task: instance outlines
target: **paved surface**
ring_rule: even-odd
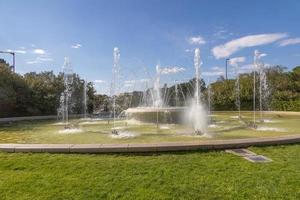
[[[34,152],[42,153],[40,152],[57,153],[123,153],[146,152],[160,152],[177,151],[200,150],[221,150],[225,149],[246,148],[250,146],[259,146],[274,145],[287,144],[300,143],[300,133],[299,135],[286,136],[282,137],[270,138],[237,139],[229,140],[219,140],[188,143],[164,143],[142,144],[0,144],[0,151],[9,152],[29,152],[36,153]]]

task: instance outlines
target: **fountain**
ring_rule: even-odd
[[[158,107],[163,107],[163,103],[161,95],[160,82],[160,65],[158,65],[160,64],[156,65],[156,76],[153,89],[153,107],[160,108]]]
[[[210,116],[209,119],[209,124],[213,123],[212,122],[211,117],[212,112],[211,103],[211,98],[212,94],[211,89],[211,84],[209,79],[208,82],[207,92],[208,104],[208,115]]]
[[[208,109],[210,115],[212,111],[211,104],[211,98],[212,94],[211,89],[211,84],[209,80],[208,81],[208,88],[207,86],[208,93],[207,91],[208,95],[207,93],[208,97]]]
[[[263,116],[264,106],[264,105],[267,101],[268,95],[269,97],[269,92],[268,88],[267,79],[265,71],[265,66],[263,61],[262,60],[259,64],[259,92],[260,100],[260,122],[264,122]]]
[[[179,102],[178,89],[178,84],[176,79],[175,81],[175,107],[178,107],[179,106]]]
[[[74,124],[70,124],[69,119],[69,113],[71,109],[71,105],[69,100],[70,100],[72,96],[73,84],[73,71],[69,58],[66,57],[64,61],[63,70],[64,90],[61,94],[60,99],[60,105],[57,111],[58,111],[58,117],[60,116],[62,117],[62,121],[61,123],[57,123],[57,125],[64,125],[64,130],[59,130],[58,133],[62,134],[66,134],[81,133],[82,129],[74,127]]]
[[[83,109],[84,119],[87,119],[87,82],[88,81],[84,80],[84,84],[83,97],[83,108],[84,110]]]
[[[64,124],[66,129],[70,128],[69,123],[69,99],[71,98],[72,92],[73,74],[73,72],[71,64],[69,58],[65,57],[63,68],[64,77],[64,91],[61,95],[60,100],[60,106],[58,110],[58,115],[61,115],[62,117],[62,121]]]
[[[195,86],[194,97],[192,101],[192,105],[188,111],[188,118],[191,123],[192,123],[194,130],[197,135],[202,135],[206,133],[207,125],[207,114],[201,101],[201,94],[199,82],[200,80],[200,65],[201,67],[200,58],[200,49],[196,47],[194,57],[195,77]]]
[[[116,46],[114,49],[113,56],[114,60],[113,61],[113,67],[112,72],[113,76],[112,81],[112,90],[113,106],[113,125],[112,134],[118,134],[118,131],[115,126],[116,116],[116,100],[117,90],[119,89],[118,85],[119,81],[120,65],[119,63],[120,59],[120,52],[118,48]]]
[[[157,128],[160,128],[158,124],[169,123],[182,123],[183,119],[184,107],[166,107],[165,104],[167,93],[167,87],[166,83],[162,89],[160,86],[160,78],[162,69],[158,63],[155,68],[155,73],[156,71],[155,77],[153,83],[153,88],[149,89],[146,87],[146,92],[143,92],[143,102],[142,106],[134,108],[128,108],[125,112],[126,118],[134,120],[131,121],[137,121],[149,123],[155,123]]]
[[[252,127],[256,129],[257,128],[256,121],[256,71],[258,67],[259,63],[259,54],[260,54],[258,50],[255,50],[254,53],[254,59],[253,80],[253,124],[250,124]]]
[[[235,94],[236,98],[235,103],[236,106],[238,111],[238,118],[241,119],[241,109],[240,94],[240,84],[239,73],[239,69],[238,65],[235,67],[236,71],[236,75],[235,90]]]
[[[58,121],[61,117],[61,122],[62,120],[61,124],[64,124],[65,120],[65,98],[64,93],[63,91],[60,95],[59,104],[59,108],[57,110],[57,119]]]
[[[112,143],[129,143],[192,142],[201,141],[203,136],[214,137],[209,139],[226,140],[237,139],[257,137],[274,136],[285,136],[288,134],[299,134],[299,113],[277,112],[264,112],[264,103],[269,94],[268,87],[264,65],[261,61],[262,54],[257,51],[254,54],[253,101],[253,112],[245,112],[241,111],[240,98],[240,81],[243,77],[239,75],[239,66],[236,62],[235,68],[236,80],[234,88],[237,108],[240,118],[242,113],[243,119],[238,122],[237,116],[231,117],[234,112],[212,111],[212,96],[216,104],[218,100],[213,94],[218,85],[211,84],[208,80],[207,89],[207,100],[206,105],[204,105],[201,87],[201,64],[200,49],[195,49],[194,56],[194,64],[195,74],[192,80],[175,80],[174,85],[167,87],[167,83],[163,85],[164,74],[163,70],[168,69],[156,64],[155,68],[155,74],[152,82],[144,82],[140,81],[140,83],[145,83],[145,91],[137,91],[121,94],[120,83],[120,52],[118,48],[114,48],[113,53],[113,60],[111,94],[112,104],[108,105],[107,101],[108,97],[103,100],[105,104],[105,112],[110,109],[113,122],[109,123],[112,118],[106,119],[102,116],[98,119],[93,119],[83,122],[75,118],[69,121],[69,115],[71,108],[71,98],[78,96],[84,109],[83,116],[88,117],[87,108],[87,89],[87,81],[81,82],[84,84],[83,95],[72,95],[73,75],[73,71],[69,59],[65,58],[63,69],[64,90],[61,94],[58,112],[61,115],[63,123],[57,123],[49,122],[52,126],[40,124],[37,128],[30,129],[28,137],[34,137],[30,140],[36,142],[35,133],[42,132],[46,134],[38,138],[41,142],[50,141],[61,143],[66,141],[71,144],[78,142],[97,143],[105,144]],[[256,91],[259,96],[259,102],[260,118],[262,122],[262,114],[272,120],[264,120],[265,126],[255,120],[256,103]],[[140,101],[143,92],[143,106],[131,108],[121,112],[120,108],[135,105]],[[58,137],[54,134],[68,134],[68,136]],[[126,151],[130,149],[130,145],[125,145]],[[249,75],[245,75],[245,80],[249,80]],[[131,103],[134,97],[135,104]],[[125,102],[121,105],[116,102]],[[125,113],[120,117],[119,113]],[[12,129],[12,133],[15,133],[15,129]],[[119,94],[120,99],[116,101]],[[169,108],[168,104],[174,106]],[[259,75],[259,82],[256,80]],[[221,81],[216,84],[223,84]],[[80,102],[74,99],[74,102]]]
[[[241,116],[241,109],[240,92],[240,84],[239,63],[244,61],[244,58],[242,57],[236,57],[238,58],[234,58],[230,59],[230,64],[234,67],[235,77],[236,75],[235,87],[235,91],[234,89],[235,95],[235,104],[237,108],[238,112],[238,114],[237,118],[240,120],[242,119]]]
[[[253,124],[255,129],[256,127],[256,107],[255,103],[256,99],[255,94],[256,96],[256,74],[258,70],[259,80],[259,104],[260,118],[260,122],[263,122],[263,109],[264,111],[263,105],[264,103],[262,102],[266,102],[267,98],[269,95],[268,87],[267,82],[263,61],[261,59],[265,54],[260,53],[258,50],[255,50],[254,53],[254,60],[253,85],[254,83],[253,90]]]
[[[159,65],[156,66],[156,75],[153,87],[152,98],[152,105],[147,107],[142,107],[130,108],[125,111],[125,113],[128,119],[134,119],[134,121],[137,121],[149,123],[155,123],[158,129],[159,124],[188,124],[192,125],[194,132],[199,135],[202,135],[206,133],[207,123],[207,114],[201,101],[200,82],[200,49],[197,48],[195,51],[194,63],[195,69],[195,84],[194,95],[191,101],[191,105],[187,107],[178,107],[178,86],[175,81],[175,95],[176,107],[168,107],[164,106],[164,101],[161,95],[160,80],[160,75],[161,69]],[[166,85],[164,88],[164,96],[166,96]]]

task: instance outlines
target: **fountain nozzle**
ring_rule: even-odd
[[[203,135],[204,133],[203,132],[199,130],[195,130],[195,134],[198,135]]]
[[[256,124],[252,122],[250,122],[249,124],[248,122],[248,127],[255,129],[257,129],[257,124]]]
[[[118,131],[115,129],[113,129],[111,133],[114,135],[118,135]]]

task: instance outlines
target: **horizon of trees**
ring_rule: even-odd
[[[63,73],[56,75],[51,71],[39,72],[41,73],[31,72],[27,73],[22,76],[11,71],[8,64],[2,59],[0,59],[0,117],[34,116],[43,115],[55,115],[60,104],[60,98],[61,94],[64,90]],[[80,79],[79,74],[73,74],[73,81],[72,96],[70,102],[71,113],[75,114],[79,114],[83,113],[83,102],[84,80]],[[92,112],[93,106],[93,102],[95,91],[91,82],[87,83],[88,112]]]
[[[277,65],[265,69],[268,86],[268,94],[263,100],[262,104],[264,110],[291,111],[300,111],[300,65],[288,72],[285,67]],[[237,110],[236,99],[237,98],[235,89],[236,79],[230,79],[226,80],[222,75],[217,80],[209,85],[211,92],[210,98],[211,102],[211,110],[220,111],[228,110],[233,111]],[[161,88],[162,97],[165,106],[186,106],[194,95],[195,78],[187,82],[181,83],[177,85],[178,94],[176,98],[175,85],[168,87],[165,86]],[[143,91],[125,92],[117,96],[117,111],[121,112],[127,108],[141,106],[148,106],[152,104],[151,99],[151,92],[152,88],[147,89],[149,90]],[[240,87],[240,102],[241,110],[253,110],[253,72],[248,73],[243,73],[239,75]],[[208,86],[201,78],[200,83],[201,97],[203,102],[204,102],[208,108]],[[259,110],[259,75],[256,71],[256,110]],[[97,95],[105,102],[109,102],[110,97],[107,95]],[[97,105],[103,105],[100,101]],[[109,104],[107,104],[107,110],[109,110]]]
[[[63,73],[55,74],[51,71],[39,72],[41,73],[32,72],[20,75],[11,71],[8,64],[2,59],[0,59],[0,117],[32,116],[37,115],[56,115],[60,102],[60,96],[64,89],[63,78]],[[283,66],[273,66],[266,69],[266,73],[270,95],[263,101],[265,110],[300,111],[300,65],[288,72]],[[235,85],[236,79],[225,80],[224,77],[220,77],[213,83],[208,86],[202,79],[200,81],[202,100],[207,106],[208,102],[208,89],[210,86],[211,110],[236,110],[236,98]],[[186,106],[189,99],[193,97],[194,93],[195,78],[190,81],[167,87],[166,83],[161,89],[163,96],[165,106]],[[151,105],[151,87],[145,91],[139,91],[127,92],[120,94],[116,97],[117,107],[117,112],[119,113],[130,107],[144,106]],[[95,94],[95,89],[90,81],[87,85],[87,94],[88,100],[87,105],[89,114],[102,112],[109,113],[112,109],[112,97],[104,94]],[[253,73],[244,73],[239,75],[240,85],[240,94],[241,110],[253,110]],[[72,114],[83,114],[83,102],[84,82],[78,74],[73,74],[73,86],[70,104]],[[257,88],[256,101],[259,102],[259,92]]]

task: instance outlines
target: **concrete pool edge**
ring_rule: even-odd
[[[277,137],[252,138],[244,139],[220,140],[207,141],[199,142],[165,143],[136,144],[0,144],[0,152],[21,153],[26,153],[24,152],[33,153],[128,153],[151,152],[161,152],[182,151],[205,150],[219,150],[239,148],[246,148],[252,146],[260,146],[279,145],[300,143],[300,134],[296,135],[293,135]]]

